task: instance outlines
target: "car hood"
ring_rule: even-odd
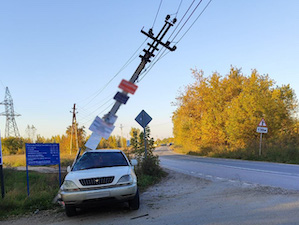
[[[103,177],[107,177],[114,176],[114,178],[113,182],[108,185],[111,185],[116,184],[120,178],[124,175],[129,174],[131,174],[131,167],[129,166],[121,166],[117,167],[112,167],[98,168],[88,169],[84,170],[72,171],[66,175],[65,180],[70,180],[74,182],[78,187],[83,187],[80,182],[79,180],[82,179],[98,178]]]

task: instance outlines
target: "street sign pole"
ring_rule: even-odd
[[[146,143],[146,129],[144,126],[144,139],[145,153],[145,160],[147,157],[147,149],[146,146],[147,148]]]
[[[262,134],[264,133],[268,133],[268,128],[266,123],[264,119],[265,118],[262,118],[258,125],[257,130],[256,130],[259,134],[260,132],[260,137],[259,152],[259,156],[263,155],[262,154]]]
[[[260,133],[260,141],[259,152],[259,156],[261,156],[262,152],[262,133]]]

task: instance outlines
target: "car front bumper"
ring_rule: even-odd
[[[108,188],[94,189],[82,189],[79,191],[70,191],[72,192],[60,190],[60,194],[61,198],[65,204],[72,205],[80,205],[91,200],[97,200],[101,201],[102,200],[113,199],[119,201],[126,201],[132,199],[136,195],[137,189],[137,185],[135,182],[134,184],[123,186],[114,186]]]

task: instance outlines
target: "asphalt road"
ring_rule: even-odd
[[[226,159],[212,158],[175,154],[166,147],[160,147],[156,149],[156,153],[160,155],[161,166],[172,170],[187,174],[212,180],[226,180],[233,183],[237,183],[238,182],[244,185],[261,185],[281,188],[291,190],[299,190],[299,165],[295,165],[276,163],[262,162],[239,160]]]

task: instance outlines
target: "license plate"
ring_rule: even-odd
[[[108,197],[110,196],[110,192],[108,191],[104,192],[94,193],[91,193],[87,194],[87,198],[91,199],[102,198]]]

